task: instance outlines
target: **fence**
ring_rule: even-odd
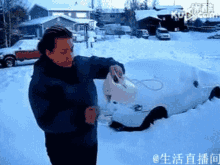
[[[216,27],[214,26],[206,26],[198,27],[192,26],[188,26],[189,30],[192,31],[205,32],[213,32],[217,31]]]

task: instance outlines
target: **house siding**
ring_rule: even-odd
[[[70,21],[61,17],[57,17],[59,18],[54,19],[43,24],[43,26],[44,30],[45,30],[50,27],[54,25],[61,25],[68,28],[71,28],[71,31],[74,27],[74,25],[73,25],[75,22]]]
[[[175,28],[179,28],[179,30],[184,30],[184,18],[178,18],[176,21],[174,17],[173,19],[171,15],[158,15],[158,17],[162,20],[161,22],[161,26],[165,28],[170,31],[175,31]],[[165,21],[164,19],[165,17]]]
[[[20,30],[22,34],[29,35],[35,35],[37,37],[37,29],[39,29],[39,36],[38,37],[42,37],[42,28],[41,27],[43,26],[39,25],[33,25],[31,26],[19,27],[19,31]]]
[[[86,13],[86,17],[82,17],[85,19],[90,19],[90,12],[88,11],[73,11],[59,10],[50,10],[49,12],[49,16],[52,16],[54,12],[55,13],[63,13],[63,14],[72,18],[79,18],[81,17],[77,17],[77,13]],[[71,16],[69,16],[69,13],[71,13]]]
[[[149,17],[144,19],[143,19],[139,21],[137,21],[136,25],[137,29],[147,29],[150,35],[155,35],[156,31],[156,30],[159,26],[159,24],[160,20]]]
[[[119,24],[124,23],[123,19],[124,20],[122,13],[102,13],[101,12],[100,21],[105,24],[115,23]]]
[[[65,27],[70,28],[72,31],[74,28],[74,24],[75,22],[70,21],[61,17],[59,17],[57,18],[42,24],[29,26],[20,27],[19,29],[21,30],[22,34],[33,35],[34,35],[38,37],[42,37],[45,30],[50,27],[54,25],[61,25]],[[39,34],[36,33],[40,32],[39,33]],[[37,36],[38,34],[40,36]],[[59,22],[58,20],[59,18]]]
[[[33,7],[29,14],[31,17],[31,19],[36,19],[37,18],[44,17],[48,16],[48,11],[45,9],[41,7],[36,5],[36,6]]]

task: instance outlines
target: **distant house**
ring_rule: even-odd
[[[184,22],[184,18],[172,17],[172,13],[176,11],[179,12],[183,11],[183,8],[180,6],[157,6],[150,10],[137,10],[135,11],[135,15],[137,23],[137,28],[142,29],[140,28],[147,29],[151,34],[155,34],[156,30],[156,28],[160,26],[165,28],[169,30],[169,31],[184,30],[185,27]]]
[[[36,4],[32,7],[30,11],[29,10],[30,19],[41,18],[39,17],[54,16],[59,16],[64,15],[68,16],[72,18],[86,19],[90,19],[90,14],[92,11],[92,9],[81,5],[76,3],[75,5],[71,6],[71,4],[69,8],[46,8]]]
[[[19,28],[23,35],[24,34],[30,35],[34,35],[39,38],[41,38],[42,37],[45,30],[51,26],[56,25],[60,25],[64,26],[70,30],[74,30],[78,31],[79,30],[83,30],[85,24],[89,24],[94,23],[94,20],[86,19],[75,19],[65,15],[60,15],[62,16],[56,15],[58,16],[50,16],[34,19],[23,23],[19,25]]]
[[[123,24],[123,22],[124,24],[123,19],[124,14],[123,16],[124,10],[122,9],[103,9],[101,15],[100,19],[102,23],[107,24]]]
[[[30,9],[29,14],[29,20],[30,20],[38,18],[45,17],[49,15],[48,13],[48,9],[45,8],[39,5],[36,4]]]
[[[136,27],[139,29],[147,29],[151,35],[155,34],[156,30],[160,25],[161,19],[157,16],[157,12],[154,10],[136,10],[135,13],[136,23]]]
[[[198,21],[199,19],[202,23],[201,26],[217,26],[215,25],[220,24],[220,18],[216,17],[217,18],[197,18]]]
[[[177,6],[157,6],[154,8],[157,12],[158,17],[162,20],[161,22],[161,26],[169,30],[170,31],[174,31],[179,30],[181,31],[185,29],[184,16],[184,14],[182,18],[179,18],[176,14],[176,17],[172,16],[172,13],[178,12],[180,13],[182,12],[183,14],[183,7],[179,5],[175,5]]]
[[[113,8],[115,9],[104,9],[100,10],[100,16],[99,20],[100,22],[98,23],[105,24],[122,24],[123,26],[124,22],[124,9],[117,9]],[[93,13],[95,12],[91,13],[91,17],[92,19],[96,19],[95,17],[95,13]]]
[[[29,14],[29,21],[21,23],[19,26],[20,31],[21,30],[22,34],[34,35],[37,37],[42,37],[43,33],[44,33],[45,29],[53,25],[59,24],[64,26],[70,30],[76,30],[74,31],[84,30],[85,26],[86,25],[95,26],[95,21],[90,19],[90,13],[93,10],[85,6],[75,3],[75,5],[71,6],[70,4],[70,8],[53,8],[49,9],[36,4],[30,9]]]

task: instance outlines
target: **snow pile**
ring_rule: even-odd
[[[211,154],[220,154],[220,131],[219,127],[220,123],[219,117],[220,113],[219,109],[220,105],[220,100],[214,99],[196,107],[196,109],[191,109],[185,113],[172,116],[167,119],[163,119],[156,121],[154,125],[142,132],[115,132],[106,126],[98,125],[98,142],[99,140],[98,160],[97,165],[132,165],[134,164],[143,165],[164,164],[165,156],[169,156],[169,162],[174,165],[173,160],[177,154],[182,154],[182,164],[187,164],[187,158],[194,156],[194,164],[199,164],[199,155],[207,153],[209,164],[211,159]],[[12,68],[0,69],[0,105],[0,165],[51,165],[46,152],[44,135],[37,125],[30,107],[28,100],[28,90],[29,84],[33,70],[33,66],[24,65]],[[132,60],[154,58],[161,58],[172,59],[208,70],[220,72],[219,61],[219,40],[206,40],[210,33],[199,33],[195,32],[185,33],[177,32],[179,33],[171,33],[171,41],[160,41],[154,36],[150,36],[148,40],[133,38],[124,35],[121,39],[116,36],[111,36],[105,41],[96,42],[93,49],[86,49],[86,43],[75,44],[75,53],[86,56],[96,55],[102,57],[111,57],[125,64]],[[99,105],[105,107],[105,101],[102,91],[102,86],[103,80],[94,80],[97,85]],[[202,78],[209,82],[207,77],[202,73]],[[156,159],[158,155],[158,163],[154,163]],[[148,77],[152,76],[149,72]]]

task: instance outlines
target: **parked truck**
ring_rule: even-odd
[[[13,46],[8,48],[4,48],[0,49],[0,62],[3,67],[11,67],[15,66],[17,60],[21,61],[33,59],[37,59],[40,57],[40,53],[37,51],[37,47],[39,40],[35,39],[26,39],[24,40],[20,40],[16,42]]]

